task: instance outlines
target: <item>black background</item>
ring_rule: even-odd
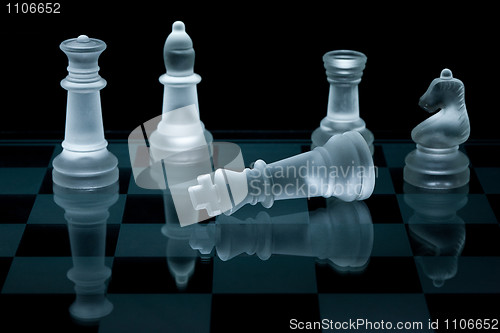
[[[266,138],[275,130],[274,136],[308,138],[326,114],[328,87],[322,57],[325,52],[337,49],[352,49],[366,53],[368,60],[359,88],[361,116],[378,139],[410,139],[410,130],[429,115],[416,104],[431,82],[446,66],[466,85],[465,98],[471,123],[471,139],[498,139],[498,83],[498,21],[493,8],[467,5],[401,2],[397,3],[373,2],[368,6],[364,3],[349,1],[301,2],[285,3],[207,1],[202,4],[186,1],[164,1],[159,4],[145,1],[108,3],[87,1],[61,2],[61,14],[7,14],[7,1],[0,6],[2,47],[0,56],[2,72],[0,138],[63,139],[67,91],[60,87],[60,81],[66,76],[67,58],[59,48],[61,41],[83,34],[104,40],[108,46],[99,59],[100,74],[109,83],[101,92],[104,123],[107,138],[124,138],[141,123],[161,114],[163,87],[157,79],[165,72],[162,52],[164,43],[174,21],[183,20],[193,41],[196,52],[195,72],[203,77],[198,89],[201,118],[216,139],[239,136]]]

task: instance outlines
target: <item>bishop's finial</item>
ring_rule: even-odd
[[[175,21],[172,26],[172,31],[167,38],[164,47],[164,58],[167,74],[173,76],[188,76],[194,74],[194,68],[195,52],[193,48],[193,44],[191,39],[185,30],[185,24],[181,21]]]

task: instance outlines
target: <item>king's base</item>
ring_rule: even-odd
[[[321,121],[321,125],[313,132],[311,137],[312,141],[311,149],[314,149],[315,147],[322,146],[334,135],[342,134],[349,131],[356,131],[360,133],[363,137],[367,143],[370,151],[373,157],[374,149],[374,136],[372,132],[365,127],[365,123],[362,119],[358,119],[358,121],[348,122],[342,123],[334,122],[328,119],[329,118],[325,118]]]
[[[432,189],[446,189],[457,188],[466,185],[470,180],[469,160],[467,156],[458,150],[458,146],[453,148],[438,149],[426,148],[417,144],[417,149],[411,152],[406,156],[403,177],[406,182],[417,187]]]
[[[113,184],[119,180],[118,159],[106,149],[90,152],[74,152],[63,149],[62,153],[57,156],[53,162],[53,170],[52,177],[54,183],[62,187],[76,189],[88,189],[105,187]]]

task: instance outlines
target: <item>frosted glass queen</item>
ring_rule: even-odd
[[[101,108],[100,90],[106,86],[106,82],[99,74],[98,58],[105,49],[107,44],[100,40],[81,35],[77,38],[69,39],[60,44],[61,50],[67,55],[69,62],[67,77],[61,81],[61,86],[68,91],[67,102],[65,137],[62,143],[63,151],[53,160],[53,182],[61,186],[71,188],[102,187],[112,184],[118,180],[117,158],[107,150],[107,142],[104,137],[104,133]]]

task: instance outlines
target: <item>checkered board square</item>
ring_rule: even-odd
[[[378,179],[373,195],[362,203],[342,205],[323,198],[299,199],[277,202],[268,210],[259,205],[245,207],[232,216],[223,216],[182,228],[168,219],[163,192],[141,189],[134,182],[126,141],[110,141],[109,150],[119,158],[120,175],[119,188],[112,205],[104,210],[106,217],[87,223],[77,223],[71,212],[57,204],[52,186],[52,160],[61,150],[59,142],[0,142],[0,314],[2,331],[99,332],[287,332],[301,324],[327,321],[337,323],[360,319],[373,322],[421,322],[423,326],[414,332],[433,332],[429,322],[459,319],[500,319],[500,313],[494,305],[500,303],[500,162],[495,158],[500,152],[500,142],[468,142],[460,148],[470,157],[471,177],[467,189],[451,194],[420,194],[409,191],[403,180],[404,157],[416,147],[410,141],[376,141],[374,158]],[[260,157],[268,163],[309,150],[309,141],[239,141],[246,166]],[[311,331],[332,331],[317,325]]]

